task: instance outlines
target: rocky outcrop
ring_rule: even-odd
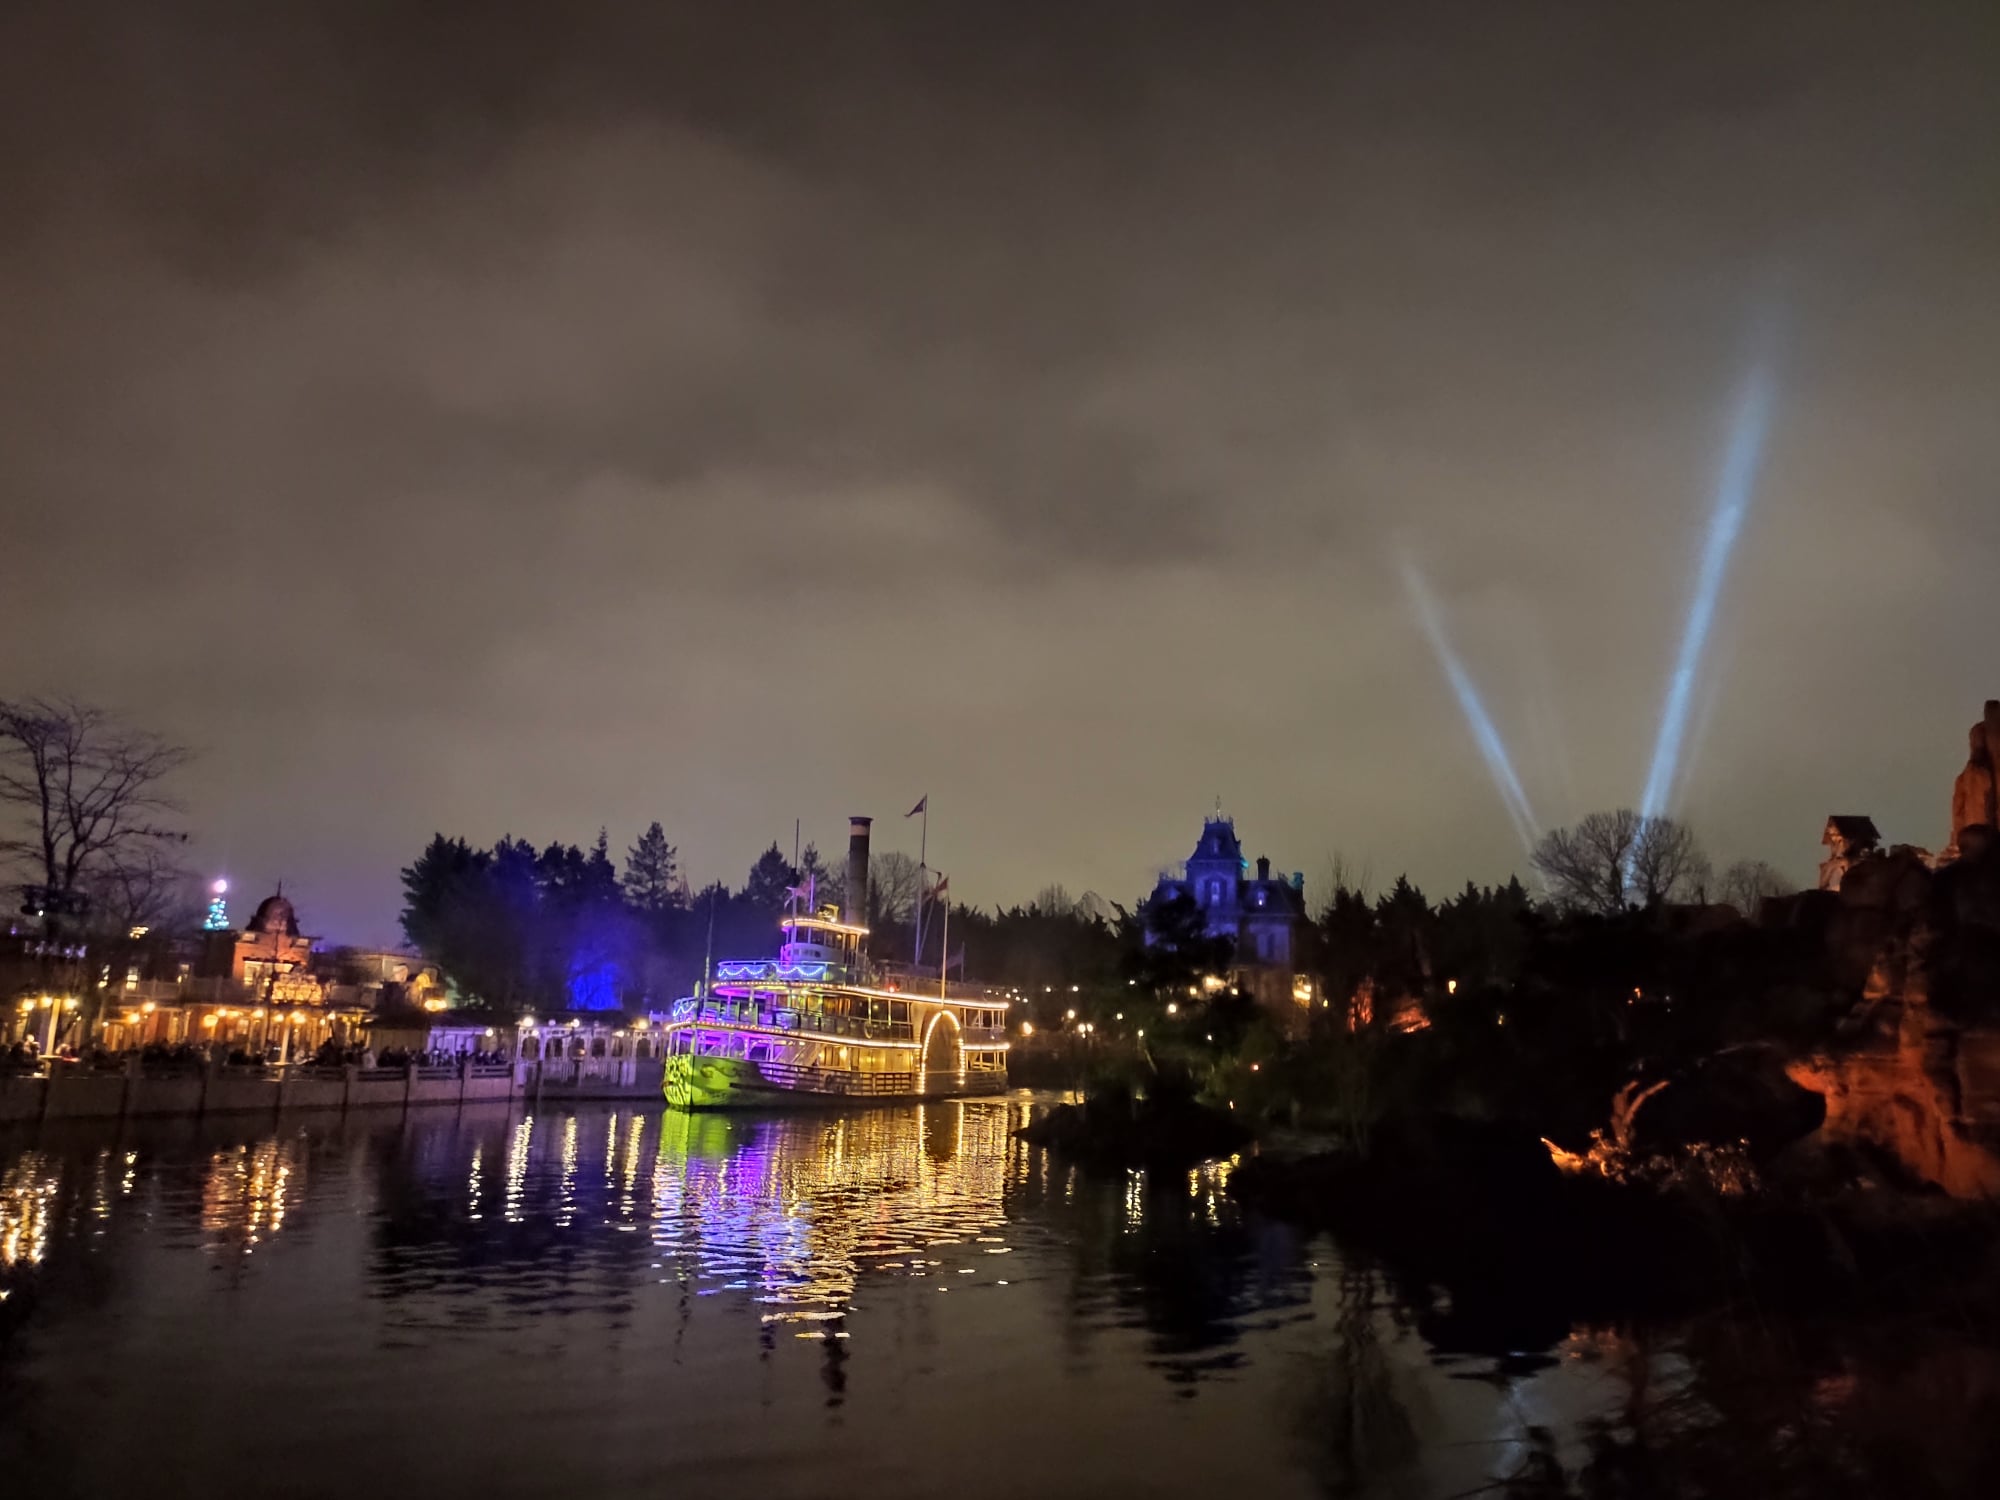
[[[1864,858],[1847,869],[1831,899],[1839,903],[1820,929],[1835,975],[1860,989],[1860,999],[1834,1044],[1787,1066],[1792,1080],[1824,1096],[1827,1110],[1819,1144],[1870,1153],[1902,1176],[1960,1197],[2000,1196],[2000,855],[1993,748],[2000,745],[2000,700],[1993,700],[1969,733],[1970,755],[1953,788],[1951,843],[1936,862],[1906,845]]]
[[[1646,1093],[1633,1110],[1627,1133],[1629,1149],[1637,1154],[1670,1156],[1700,1145],[1740,1143],[1753,1161],[1761,1162],[1822,1126],[1828,1111],[1822,1092],[1804,1087],[1788,1075],[1787,1063],[1773,1046],[1749,1045],[1726,1048]]]
[[[2000,787],[1996,786],[1994,754],[2000,747],[2000,700],[1987,700],[1981,720],[1970,728],[1968,761],[1954,783],[1951,807],[1950,837],[1942,858],[1950,862],[1965,853],[1965,836],[1968,829],[1983,830],[1974,838],[1983,842],[2000,823]]]
[[[1826,1118],[1820,1134],[1825,1144],[1864,1149],[1889,1160],[1907,1177],[1959,1197],[2000,1196],[2000,1025],[1951,1016],[1932,1003],[1930,991],[1937,936],[1927,925],[1886,946],[1847,1037],[1837,1047],[1794,1061],[1787,1070],[1794,1081],[1825,1096]]]

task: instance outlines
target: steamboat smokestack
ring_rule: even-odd
[[[851,817],[845,889],[844,921],[858,927],[867,923],[871,817]]]

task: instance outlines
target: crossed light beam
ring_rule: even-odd
[[[1400,569],[1409,601],[1461,708],[1499,794],[1524,848],[1531,852],[1539,838],[1540,828],[1500,735],[1466,669],[1451,644],[1435,600],[1414,561],[1405,553],[1400,559]]]
[[[1752,498],[1765,447],[1774,398],[1773,383],[1767,363],[1755,363],[1737,396],[1730,435],[1686,622],[1664,704],[1659,731],[1640,806],[1642,817],[1663,815],[1670,803],[1696,686],[1719,595]]]

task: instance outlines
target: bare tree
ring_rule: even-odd
[[[1713,877],[1713,867],[1689,825],[1669,817],[1643,818],[1632,865],[1631,894],[1637,905],[1648,906],[1667,901],[1688,901],[1705,904]]]
[[[1041,916],[1066,917],[1075,913],[1078,903],[1059,882],[1042,888],[1033,899],[1031,909]]]
[[[913,920],[918,897],[919,869],[916,861],[900,851],[889,851],[873,858],[869,874],[869,894],[875,920],[901,923]]]
[[[1764,899],[1792,894],[1797,887],[1767,861],[1752,859],[1739,859],[1726,868],[1718,885],[1718,899],[1749,917],[1755,917]]]
[[[192,927],[200,915],[201,903],[192,886],[192,875],[177,857],[173,845],[153,841],[105,861],[101,868],[83,877],[96,927],[115,934],[124,934],[134,928]]]
[[[115,879],[120,871],[149,884],[141,872],[162,869],[158,856],[170,846],[185,842],[186,834],[171,825],[182,809],[166,792],[167,780],[189,760],[189,753],[154,734],[124,726],[100,709],[69,700],[0,701],[0,805],[11,811],[10,825],[0,830],[0,856],[8,857],[43,890],[51,925],[63,911],[79,911],[94,882]]]
[[[1572,827],[1550,830],[1535,848],[1533,862],[1558,906],[1613,915],[1633,906],[1701,896],[1709,879],[1710,866],[1689,826],[1667,817],[1644,817],[1630,809],[1589,814]]]

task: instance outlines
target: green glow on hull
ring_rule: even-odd
[[[679,1054],[667,1057],[663,1087],[666,1102],[674,1108],[688,1110],[755,1107],[782,1100],[785,1092],[768,1085],[755,1065],[741,1058],[704,1057]]]

